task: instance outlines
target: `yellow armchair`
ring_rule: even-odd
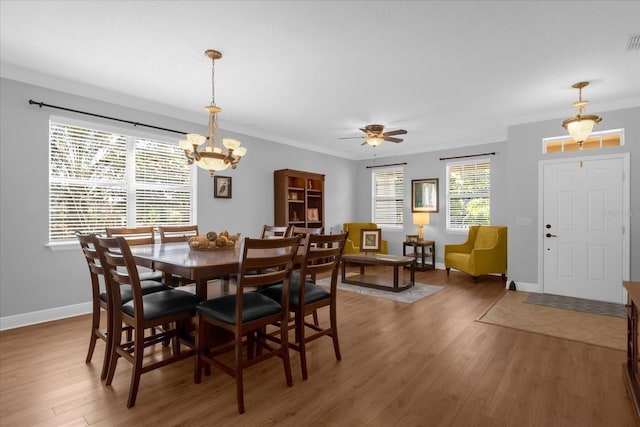
[[[359,253],[360,251],[360,237],[362,229],[375,229],[380,228],[374,223],[343,223],[343,231],[349,233],[344,250],[344,254]],[[379,253],[386,254],[388,253],[388,242],[385,240],[381,240],[381,249]]]
[[[452,268],[468,273],[476,280],[478,276],[493,273],[500,273],[504,281],[506,279],[507,269],[507,226],[470,226],[467,241],[461,244],[452,244],[444,245],[444,257],[445,267],[448,275]]]

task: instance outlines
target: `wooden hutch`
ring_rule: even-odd
[[[288,169],[274,170],[274,221],[276,226],[285,226],[290,225],[300,227],[317,228],[325,226],[324,217],[324,183],[325,175]]]

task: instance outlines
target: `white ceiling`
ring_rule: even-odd
[[[507,125],[554,118],[558,118],[558,135],[562,135],[561,120],[573,115],[577,91],[570,86],[581,80],[592,81],[582,94],[589,102],[588,113],[640,105],[640,52],[627,50],[628,38],[640,32],[640,1],[586,1],[524,2],[512,1],[134,1],[0,1],[0,55],[2,76],[192,121],[206,125],[205,107],[211,99],[210,60],[204,56],[205,49],[219,49],[224,56],[216,65],[216,103],[224,109],[219,118],[221,128],[353,159],[405,154],[506,140]],[[337,138],[362,135],[358,128],[370,123],[381,123],[389,130],[403,128],[409,131],[402,144],[385,143],[374,149],[356,140],[341,140]],[[599,127],[606,128],[606,118]]]

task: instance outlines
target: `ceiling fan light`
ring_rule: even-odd
[[[375,147],[381,144],[384,140],[384,138],[380,136],[369,136],[365,138],[365,140],[369,146]]]

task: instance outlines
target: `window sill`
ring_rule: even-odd
[[[78,249],[80,246],[79,247],[79,242],[75,240],[71,241],[53,242],[50,242],[44,246],[48,248],[52,251],[61,251]]]

